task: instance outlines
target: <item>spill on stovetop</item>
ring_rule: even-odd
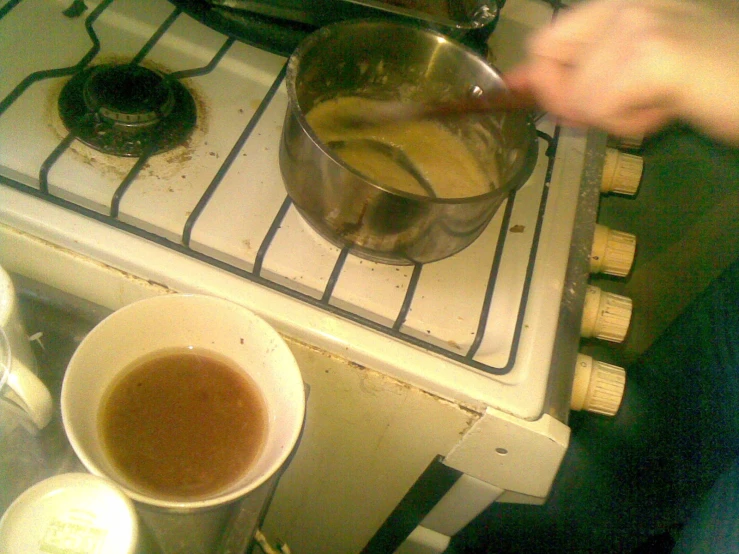
[[[182,83],[191,93],[196,105],[197,115],[196,127],[185,143],[170,150],[150,157],[142,170],[142,174],[147,174],[159,180],[171,180],[182,176],[183,169],[192,159],[193,153],[207,145],[205,141],[209,125],[209,108],[202,93],[191,79],[182,79]],[[76,139],[67,150],[82,163],[93,167],[103,175],[121,179],[126,177],[138,158],[116,156],[103,153],[90,147]],[[58,100],[62,89],[71,77],[60,78],[51,88],[46,105],[46,119],[52,132],[61,142],[69,133],[58,112]],[[93,65],[110,64],[114,63],[121,64],[128,63],[129,59],[117,56],[101,56]],[[161,64],[151,62],[144,60],[141,66],[167,74],[172,72]]]

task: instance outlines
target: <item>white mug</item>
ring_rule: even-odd
[[[113,313],[96,326],[79,345],[68,365],[62,385],[61,408],[64,429],[77,456],[91,473],[112,479],[135,501],[154,507],[178,511],[191,511],[223,505],[246,495],[270,478],[285,462],[297,443],[303,423],[305,408],[304,384],[297,364],[287,345],[277,332],[263,320],[242,306],[212,296],[171,294],[138,301]],[[267,431],[257,458],[243,473],[224,488],[205,497],[189,498],[174,498],[152,492],[130,477],[106,447],[102,436],[104,407],[113,390],[145,360],[156,357],[157,353],[184,349],[209,352],[231,362],[231,366],[246,373],[256,385],[266,405]],[[187,381],[172,387],[187,387]]]
[[[36,374],[36,361],[18,313],[14,286],[8,274],[0,266],[0,394],[3,402],[10,401],[24,412],[33,424],[32,430],[42,430],[49,422],[53,414],[53,401],[49,391]],[[14,406],[7,409],[13,410]]]

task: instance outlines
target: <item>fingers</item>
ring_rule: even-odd
[[[563,68],[557,64],[547,60],[541,60],[517,68],[505,76],[506,84],[513,90],[524,90],[533,95],[541,108],[556,116],[561,123],[573,126],[595,126],[611,134],[619,136],[629,136],[639,134],[647,134],[666,124],[674,116],[669,104],[633,104],[627,92],[624,102],[608,104],[600,101],[595,90],[595,98],[588,98],[588,94],[578,94],[579,85],[574,83],[578,78],[570,74],[574,72],[573,68]],[[586,86],[587,91],[595,88]]]
[[[540,106],[562,120],[573,124],[595,126],[619,135],[647,134],[678,117],[715,137],[739,144],[739,2],[732,0],[592,0],[562,13],[552,25],[537,32],[528,42],[529,55],[527,61],[504,77],[510,88],[533,94]]]
[[[649,134],[665,125],[673,119],[672,113],[662,108],[645,108],[643,109],[636,109],[628,114],[601,120],[598,127],[610,134],[615,136],[624,137]]]
[[[531,37],[527,44],[531,56],[545,58],[564,65],[574,65],[581,58],[587,47],[608,31],[609,27],[623,2],[622,0],[602,0],[598,2],[580,4],[565,12],[560,12],[553,25],[545,28]]]
[[[506,80],[511,88],[525,88],[533,93],[541,107],[563,120],[574,124],[596,126],[615,134],[649,133],[675,116],[674,101],[669,91],[679,82],[680,60],[670,52],[668,43],[660,38],[662,20],[639,4],[628,0],[600,0],[589,4],[583,4],[559,17],[553,25],[537,33],[530,41],[530,55],[528,61],[507,75]]]
[[[578,108],[581,103],[573,94],[578,92],[578,76],[594,44],[606,34],[623,0],[602,0],[598,2],[581,4],[559,15],[554,24],[541,30],[531,37],[528,42],[529,58],[525,64],[506,75],[505,79],[509,87],[514,90],[524,90],[533,94],[542,108],[564,119],[580,123],[589,123]]]

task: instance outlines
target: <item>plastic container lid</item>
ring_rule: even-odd
[[[14,501],[0,520],[0,553],[46,554],[52,552],[71,554],[135,554],[139,531],[137,515],[132,501],[113,483],[103,478],[83,473],[68,473],[49,478],[29,488]]]

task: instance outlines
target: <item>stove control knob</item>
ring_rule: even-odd
[[[600,224],[596,226],[590,258],[590,273],[603,273],[624,278],[630,271],[633,264],[636,248],[636,237],[628,233],[613,230]]]
[[[571,409],[578,411],[583,410],[604,415],[613,416],[617,413],[621,403],[625,389],[626,375],[623,368],[595,360],[590,356],[578,353],[571,403]]]
[[[643,170],[643,158],[637,155],[625,153],[613,148],[607,148],[605,158],[601,184],[601,193],[612,193],[633,196],[637,193],[642,176]]]
[[[585,338],[594,337],[601,340],[619,343],[625,339],[629,327],[632,314],[632,302],[630,298],[616,294],[602,291],[599,287],[588,285],[585,299],[581,329],[581,336]]]

